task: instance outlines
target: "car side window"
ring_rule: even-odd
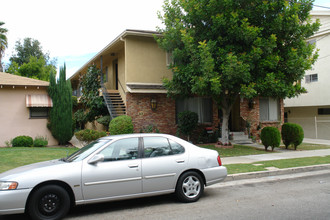
[[[183,148],[180,144],[179,144],[174,141],[170,140],[169,140],[172,151],[172,154],[180,154],[185,152],[184,146]]]
[[[157,157],[162,156],[171,155],[171,149],[168,142],[167,138],[159,137],[145,137],[143,138],[144,142],[144,157]]]
[[[164,156],[182,153],[184,152],[184,148],[180,145],[176,143],[175,142],[163,137],[144,137],[144,157],[148,158],[149,157],[155,157]]]
[[[110,161],[125,160],[136,159],[138,156],[138,151],[139,139],[137,138],[129,138],[125,139],[119,140],[111,144],[99,153],[104,155],[104,161]]]

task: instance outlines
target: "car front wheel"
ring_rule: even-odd
[[[202,194],[204,189],[204,185],[203,181],[201,177],[198,173],[192,171],[182,174],[177,182],[176,189],[176,194],[178,199],[183,202],[195,202],[200,198]]]
[[[61,187],[57,185],[46,185],[36,190],[32,195],[30,200],[28,204],[28,213],[32,219],[37,220],[55,220],[62,219],[68,212],[70,208],[70,198],[66,190]]]

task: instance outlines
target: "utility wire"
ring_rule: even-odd
[[[317,5],[313,5],[313,6],[327,9],[330,9],[330,7],[322,6]]]

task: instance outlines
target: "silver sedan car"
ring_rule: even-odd
[[[196,202],[201,196],[205,187],[223,181],[227,175],[227,168],[222,166],[220,157],[216,151],[201,148],[174,136],[162,134],[131,134],[125,135],[110,136],[99,139],[65,158],[32,164],[14,169],[0,174],[0,214],[28,213],[32,219],[61,219],[66,215],[71,206],[85,204],[126,199],[165,194],[170,193],[175,193],[178,199],[183,202]]]

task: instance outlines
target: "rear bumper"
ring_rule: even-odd
[[[0,215],[24,213],[25,209],[26,202],[29,194],[31,191],[31,189],[24,189],[20,190],[12,190],[0,191]]]
[[[204,174],[206,182],[205,185],[207,186],[218,183],[224,181],[224,180],[227,176],[227,168],[224,166],[218,166],[220,167],[207,168],[202,170],[202,171]]]

